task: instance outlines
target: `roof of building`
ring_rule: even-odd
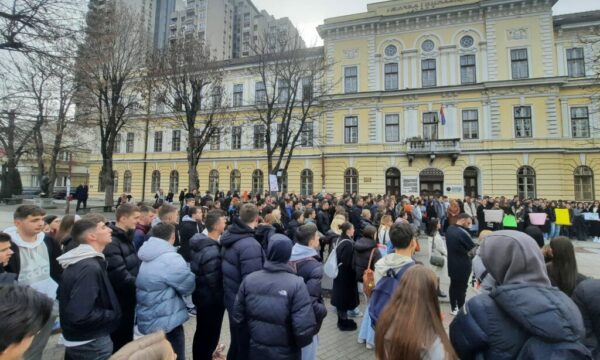
[[[574,24],[582,24],[593,23],[597,22],[600,23],[600,10],[596,10],[592,11],[582,12],[567,14],[553,16],[553,21],[555,26],[560,26]]]

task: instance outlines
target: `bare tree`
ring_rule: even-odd
[[[49,44],[54,42],[77,31],[83,12],[82,2],[75,0],[2,0],[0,4],[0,50],[14,51],[27,54],[47,55],[52,53]]]
[[[315,146],[319,139],[314,138],[314,133],[320,133],[312,128],[314,121],[322,117],[325,112],[329,111],[327,104],[320,101],[320,96],[327,93],[332,84],[328,84],[325,78],[331,66],[326,60],[321,47],[311,48],[304,48],[302,40],[297,36],[289,36],[279,33],[265,32],[253,46],[253,51],[256,55],[257,64],[249,70],[260,81],[256,95],[254,111],[249,120],[265,129],[264,142],[269,174],[276,175],[279,170],[287,171],[297,146]],[[263,144],[253,144],[258,147]]]
[[[105,194],[105,207],[112,206],[114,189],[113,158],[115,139],[120,130],[131,118],[126,114],[137,107],[139,98],[135,80],[143,64],[145,43],[140,21],[125,9],[118,11],[108,8],[88,15],[88,28],[87,37],[80,49],[77,67],[77,81],[81,90],[78,99],[78,111],[81,121],[89,121],[98,128],[102,165],[101,176]]]
[[[3,199],[14,195],[22,194],[22,184],[20,175],[17,167],[22,157],[27,153],[29,149],[28,145],[33,132],[31,124],[27,119],[23,119],[20,114],[13,108],[9,108],[7,104],[4,104],[3,109],[0,113],[0,143],[2,144],[4,153],[6,160],[2,167],[2,175],[1,173],[2,182],[0,192]],[[15,104],[13,101],[11,105]]]
[[[160,56],[155,69],[155,73],[159,78],[159,100],[166,105],[168,112],[172,113],[175,119],[182,123],[184,129],[187,133],[187,156],[189,180],[188,184],[190,191],[198,188],[199,179],[196,168],[208,143],[217,136],[222,136],[226,130],[223,126],[226,108],[224,99],[225,95],[222,88],[223,71],[222,64],[216,61],[210,50],[209,46],[202,41],[195,38],[177,40]]]

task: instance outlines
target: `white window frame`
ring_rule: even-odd
[[[516,46],[512,47],[509,47],[507,52],[508,66],[508,80],[526,80],[531,79],[534,77],[533,75],[531,59],[531,50],[529,46]],[[528,76],[527,78],[515,79],[513,78],[512,67],[512,55],[511,57],[512,50],[519,50],[521,49],[526,49],[527,51]]]
[[[592,137],[592,130],[591,115],[590,106],[588,105],[572,105],[574,106],[569,106],[569,111],[568,115],[569,119],[569,129],[571,137],[571,138],[576,139],[588,139]],[[579,136],[576,137],[573,132],[573,124],[572,109],[574,108],[587,108],[588,122],[588,136],[585,137]]]
[[[535,138],[535,115],[534,106],[531,104],[521,104],[517,105],[513,105],[511,109],[512,113],[512,123],[513,139],[520,140],[531,140]],[[531,137],[517,137],[516,134],[516,130],[515,115],[514,111],[516,107],[530,107],[531,109]]]
[[[384,136],[383,136],[385,144],[386,143],[396,143],[400,142],[401,136],[400,117],[400,113],[385,113],[383,117],[383,130]],[[398,129],[398,136],[397,140],[388,140],[386,134],[387,136],[387,117],[390,116],[396,116],[398,121],[397,123]]]
[[[477,141],[481,140],[482,135],[481,132],[481,119],[482,111],[478,108],[462,108],[464,109],[460,109],[461,121],[461,128],[460,126],[461,134],[461,139],[465,141]],[[476,111],[477,113],[477,138],[465,138],[464,135],[464,121],[463,112],[465,111]]]
[[[342,89],[342,93],[347,94],[359,93],[360,91],[360,66],[357,64],[350,64],[342,66],[342,80],[343,78],[342,84],[343,88]],[[356,67],[357,74],[356,77],[356,91],[352,92],[346,92],[346,85],[345,68]]]

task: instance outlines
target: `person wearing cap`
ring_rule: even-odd
[[[280,234],[275,234],[268,243],[267,259],[262,270],[249,274],[242,282],[238,291],[233,309],[233,321],[248,335],[240,340],[249,341],[247,354],[249,359],[300,359],[302,348],[312,343],[317,327],[312,301],[304,281],[301,277],[297,276],[288,263],[291,257],[293,244],[289,238]]]
[[[482,293],[469,300],[450,325],[450,340],[460,359],[492,359],[539,358],[540,354],[548,354],[549,358],[560,353],[560,359],[591,359],[589,352],[581,342],[585,335],[585,331],[581,314],[574,302],[557,288],[551,286],[542,254],[536,242],[528,235],[517,231],[508,230],[495,232],[486,237],[479,252],[483,265],[496,281],[496,285],[490,293]]]

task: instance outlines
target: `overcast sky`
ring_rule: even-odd
[[[277,17],[289,17],[292,21],[299,29],[308,46],[322,45],[322,42],[315,28],[322,23],[324,19],[344,15],[365,12],[367,8],[366,4],[380,1],[368,0],[257,0],[253,0],[254,4],[260,9],[265,9],[270,13]],[[559,0],[553,9],[555,14],[561,14],[578,12],[592,10],[600,10],[600,0]]]

